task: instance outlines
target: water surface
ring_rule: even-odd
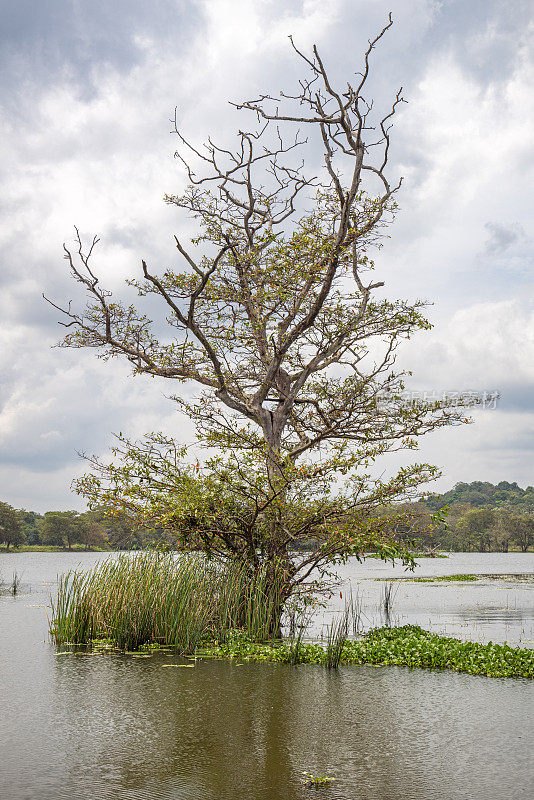
[[[534,782],[533,743],[534,684],[524,680],[505,680],[397,668],[345,667],[333,672],[313,665],[238,664],[208,660],[188,662],[164,654],[146,658],[118,655],[59,655],[48,640],[46,608],[57,574],[79,563],[90,567],[104,554],[25,553],[0,556],[0,572],[7,581],[15,568],[23,582],[20,596],[0,596],[0,797],[4,800],[146,800],[300,800],[314,796],[334,800],[492,800],[532,798]],[[503,575],[528,573],[529,557],[468,554],[463,561],[458,553],[453,563],[430,559],[418,569],[420,574],[456,572]],[[370,560],[363,566],[348,564],[343,577],[369,593],[369,611],[380,598],[381,584],[369,579],[398,574],[398,570]],[[451,585],[401,584],[411,596],[397,599],[394,609],[406,617],[411,603],[415,613],[433,616],[432,602]],[[302,787],[302,771],[335,777],[330,787],[316,791]],[[451,587],[465,611],[466,633],[474,627],[464,585]],[[491,588],[473,584],[468,592],[479,592],[480,607],[494,608],[485,596]],[[522,588],[500,588],[523,609]],[[502,622],[474,622],[486,632]],[[193,667],[163,666],[191,662]]]
[[[385,620],[382,608],[384,585],[388,579],[394,579],[391,622],[398,625],[415,624],[438,633],[463,639],[484,642],[506,642],[515,646],[534,647],[534,553],[451,553],[448,558],[422,558],[413,572],[400,566],[370,558],[362,564],[353,559],[337,570],[342,583],[332,595],[325,614],[317,614],[310,628],[310,635],[320,636],[330,621],[332,611],[341,611],[350,592],[361,601],[363,630],[383,624]],[[475,582],[450,582],[420,583],[409,581],[414,577],[437,577],[457,574],[480,576]]]

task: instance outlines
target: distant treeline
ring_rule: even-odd
[[[534,486],[529,486],[525,489],[520,488],[517,483],[510,483],[504,480],[496,485],[487,482],[475,481],[471,483],[458,483],[450,490],[443,494],[433,494],[424,501],[429,508],[437,510],[448,504],[451,508],[457,506],[469,506],[469,508],[500,509],[508,509],[520,514],[534,514]]]
[[[155,538],[154,531],[140,527],[126,517],[115,514],[111,515],[103,508],[80,513],[75,511],[50,511],[42,515],[36,512],[23,509],[15,509],[6,503],[0,501],[0,541],[7,549],[25,546],[61,548],[68,550],[75,548],[92,549],[117,549],[126,550],[142,548]]]
[[[486,552],[515,550],[526,552],[534,548],[534,487],[521,488],[515,483],[503,481],[496,485],[486,482],[477,481],[470,483],[458,483],[449,491],[443,494],[434,494],[418,502],[395,507],[396,520],[392,524],[400,539],[413,544],[415,549],[425,552],[441,550]],[[155,541],[166,539],[171,546],[176,534],[143,527],[123,515],[101,508],[81,513],[74,511],[51,511],[42,515],[32,511],[14,509],[6,503],[0,502],[0,545],[16,548],[25,545],[40,547],[128,550],[142,548]],[[379,513],[388,514],[390,509],[385,508]]]

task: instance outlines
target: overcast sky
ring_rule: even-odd
[[[114,431],[136,436],[159,429],[187,441],[192,430],[165,395],[174,388],[146,377],[129,378],[127,366],[99,361],[93,352],[52,348],[61,335],[56,313],[42,300],[41,291],[60,301],[82,299],[62,260],[62,241],[72,242],[74,224],[87,236],[100,235],[95,265],[108,287],[124,296],[124,278],[137,273],[143,257],[154,270],[177,264],[172,233],[193,233],[190,222],[161,200],[165,192],[176,193],[184,185],[169,121],[177,105],[182,126],[195,141],[213,132],[226,142],[244,120],[226,102],[293,87],[302,70],[288,44],[289,33],[303,50],[316,43],[335,78],[346,82],[358,69],[366,40],[382,27],[391,8],[396,23],[374,55],[372,89],[378,104],[386,105],[400,84],[408,101],[397,118],[391,157],[392,175],[404,175],[400,214],[377,261],[377,277],[386,280],[387,296],[433,300],[429,313],[435,329],[404,345],[403,363],[414,371],[414,387],[428,391],[500,391],[498,408],[476,411],[473,426],[439,431],[422,440],[418,458],[438,465],[444,472],[436,488],[445,489],[461,480],[517,481],[521,485],[534,484],[534,339],[532,210],[534,206],[534,7],[529,0],[302,0],[153,0],[149,3],[132,0],[2,0],[0,72],[2,132],[0,254],[0,500],[39,511],[83,507],[69,487],[73,476],[84,470],[76,451],[106,453]]]

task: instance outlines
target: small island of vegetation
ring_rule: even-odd
[[[341,616],[331,624],[325,642],[308,642],[303,639],[304,625],[293,625],[295,633],[286,640],[273,639],[270,622],[273,609],[277,607],[283,584],[273,585],[262,572],[252,580],[243,567],[231,562],[225,567],[208,561],[203,556],[186,556],[176,559],[174,555],[153,551],[106,561],[90,572],[74,572],[62,578],[51,624],[51,633],[62,654],[73,652],[82,645],[101,652],[122,652],[145,655],[161,652],[196,658],[225,658],[241,661],[270,661],[291,664],[316,664],[331,667],[348,664],[455,670],[477,676],[534,678],[534,650],[498,644],[467,642],[430,633],[417,626],[385,627],[373,629],[362,636],[348,638],[352,609],[350,602]]]

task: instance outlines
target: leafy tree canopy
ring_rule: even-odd
[[[25,539],[17,512],[8,504],[4,502],[0,502],[0,543],[4,543],[8,550],[10,546],[16,547],[24,543]]]

